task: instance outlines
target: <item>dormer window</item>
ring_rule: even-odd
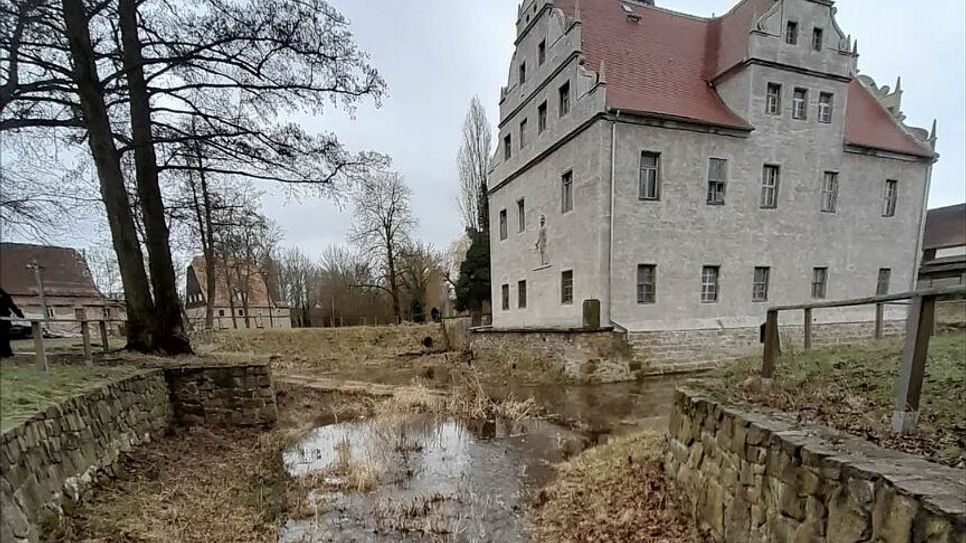
[[[526,63],[524,62],[520,64],[519,69],[519,84],[522,86],[526,81]]]
[[[790,45],[797,45],[798,41],[798,23],[793,21],[788,21],[786,27],[785,42]]]
[[[543,65],[546,60],[546,41],[544,40],[538,44],[538,64]]]
[[[812,46],[813,50],[817,51],[821,51],[823,47],[823,28],[813,28]]]

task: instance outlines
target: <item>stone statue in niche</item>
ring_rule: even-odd
[[[542,214],[539,222],[540,226],[538,236],[535,247],[539,255],[539,266],[545,266],[550,264],[548,249],[546,226],[546,217]]]

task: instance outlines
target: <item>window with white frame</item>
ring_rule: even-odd
[[[825,92],[821,92],[819,97],[818,112],[818,120],[822,123],[832,123],[833,103],[833,94]]]
[[[704,303],[714,303],[718,301],[719,291],[719,266],[705,266],[702,268],[701,283],[701,301]]]
[[[561,304],[568,305],[573,303],[574,293],[574,279],[572,270],[562,271],[561,278]]]
[[[821,204],[821,211],[825,213],[836,213],[838,187],[838,172],[826,171],[823,177]]]
[[[567,171],[561,178],[561,213],[567,213],[573,209],[573,175],[572,171]]]
[[[768,292],[770,271],[770,267],[755,267],[753,281],[753,293],[752,300],[755,302],[763,302],[768,300]]]
[[[763,169],[763,173],[760,203],[760,208],[775,208],[777,207],[780,178],[780,167],[776,165],[765,165]]]
[[[518,228],[518,232],[524,232],[526,228],[526,220],[525,199],[521,198],[517,200]]]
[[[828,268],[826,267],[817,267],[813,269],[813,274],[811,286],[811,297],[817,299],[825,299],[827,290]]]
[[[883,196],[883,204],[882,217],[893,217],[895,214],[898,195],[898,180],[886,180]]]
[[[727,160],[715,158],[709,159],[708,180],[707,205],[724,205],[727,180]]]
[[[508,235],[507,216],[507,209],[502,209],[499,213],[499,236],[501,240],[506,240]]]
[[[641,152],[639,191],[639,199],[644,200],[659,200],[660,196],[660,154],[652,152]]]
[[[792,119],[803,120],[807,119],[807,96],[808,92],[806,89],[796,88],[793,94],[792,115]]]
[[[637,268],[637,287],[636,291],[638,304],[652,304],[656,302],[656,265],[648,264],[640,264]]]
[[[782,88],[781,84],[773,83],[768,83],[766,94],[766,113],[770,115],[781,115],[781,92]]]
[[[881,268],[878,270],[876,290],[876,295],[881,296],[889,294],[891,278],[891,268]]]

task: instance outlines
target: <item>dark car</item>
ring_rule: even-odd
[[[19,324],[14,323],[11,326],[9,331],[11,340],[26,339],[30,339],[32,335],[31,327],[29,325]]]

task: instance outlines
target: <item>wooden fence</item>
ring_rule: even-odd
[[[854,299],[772,307],[768,309],[766,317],[763,360],[761,375],[764,386],[771,386],[775,370],[776,361],[780,354],[779,311],[804,310],[804,347],[808,350],[811,346],[812,333],[811,328],[813,310],[818,309],[875,305],[875,339],[881,339],[883,330],[884,306],[891,303],[909,299],[904,342],[891,429],[896,433],[908,433],[914,431],[917,421],[929,342],[934,326],[936,300],[943,297],[966,294],[966,286],[949,287]]]
[[[85,362],[89,366],[93,365],[93,348],[91,338],[91,326],[96,325],[100,336],[102,351],[109,352],[108,327],[109,323],[118,323],[125,324],[127,320],[102,318],[98,319],[87,319],[82,316],[82,310],[78,310],[77,318],[73,319],[43,318],[8,318],[4,317],[0,319],[15,322],[30,322],[31,328],[31,334],[35,349],[35,360],[39,368],[48,374],[49,370],[43,334],[44,325],[51,323],[71,323],[80,325]]]

